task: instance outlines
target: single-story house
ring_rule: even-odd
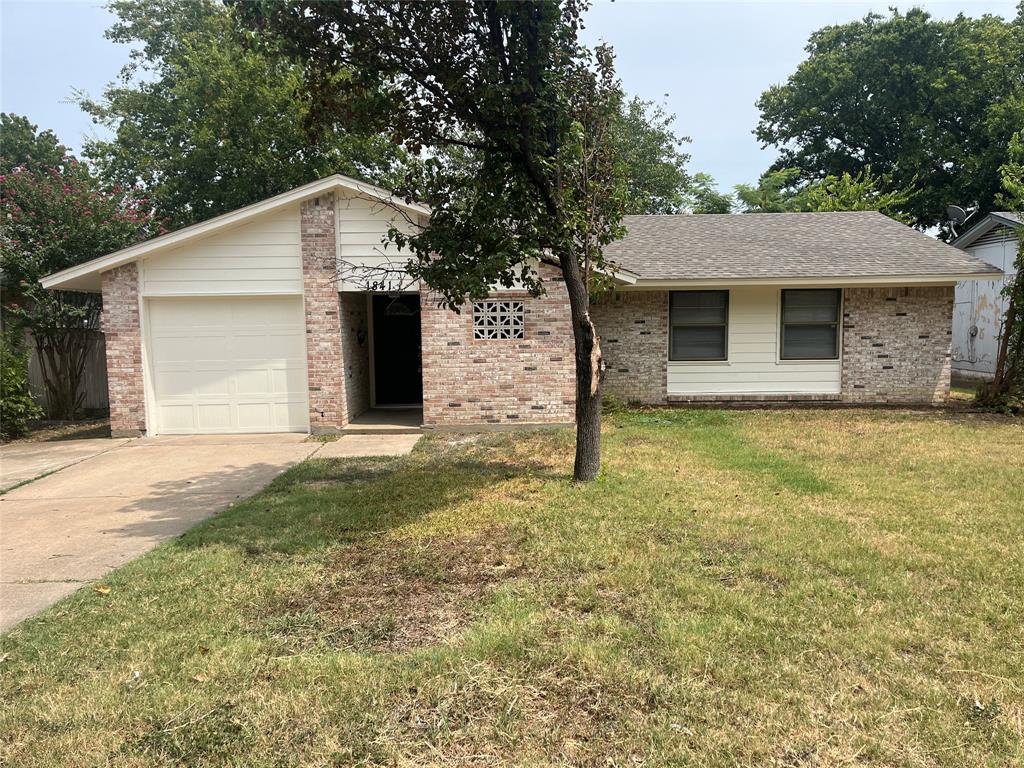
[[[1007,300],[1003,293],[1004,287],[1016,277],[1015,265],[1018,249],[1017,228],[1024,223],[1019,215],[1012,212],[993,212],[980,217],[952,241],[952,245],[1002,271],[984,279],[958,282],[955,291],[953,330],[952,365],[954,374],[969,379],[988,380],[993,379],[1003,321],[1007,307]]]
[[[557,269],[540,264],[547,292],[537,299],[520,290],[499,290],[457,313],[440,307],[429,289],[411,283],[402,268],[409,256],[384,243],[390,226],[418,227],[429,219],[428,208],[392,199],[387,191],[338,175],[62,271],[43,280],[47,288],[102,292],[112,429],[116,435],[339,430],[371,407],[422,406],[422,425],[435,428],[571,423],[574,417],[574,354],[568,303]],[[948,396],[954,286],[961,281],[992,279],[998,269],[876,212],[628,216],[626,237],[608,249],[616,285],[591,307],[605,353],[604,392],[623,401],[658,404],[710,401],[831,401],[845,403],[934,403]]]

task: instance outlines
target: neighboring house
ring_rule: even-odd
[[[1015,228],[1023,223],[1019,215],[1009,212],[995,212],[983,216],[953,241],[953,245],[980,260],[1001,270],[1003,274],[988,279],[959,282],[956,287],[953,331],[953,373],[964,378],[990,379],[994,376],[999,340],[1006,308],[1006,299],[1002,294],[1003,289],[1014,277],[1018,244]]]
[[[409,256],[383,244],[390,226],[415,227],[427,221],[429,209],[392,200],[387,192],[337,175],[47,277],[45,287],[102,292],[112,429],[115,434],[335,431],[371,407],[422,406],[424,426],[437,428],[572,423],[574,416],[574,350],[566,293],[556,268],[540,265],[548,292],[537,299],[520,290],[501,290],[457,313],[439,307],[435,296],[410,283],[402,268]],[[948,396],[954,284],[993,277],[999,270],[875,212],[839,213],[646,216],[626,217],[627,236],[608,250],[615,269],[615,288],[592,307],[606,359],[605,392],[624,401],[656,404],[721,400],[934,403]]]

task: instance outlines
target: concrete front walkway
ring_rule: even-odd
[[[45,472],[64,465],[60,470],[0,495],[0,631],[4,631],[70,593],[239,500],[255,493],[288,467],[321,451],[328,456],[389,455],[410,452],[417,436],[343,437],[334,443],[307,442],[304,434],[168,437],[100,441],[94,440],[32,444],[53,448],[52,461],[37,453],[31,466]],[[0,450],[6,484],[9,454],[13,456],[10,466],[25,474],[30,462],[11,446]],[[73,442],[92,444],[74,448]],[[72,454],[76,463],[66,461]]]

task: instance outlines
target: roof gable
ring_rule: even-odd
[[[1007,227],[1014,229],[1024,223],[1020,215],[1012,212],[1004,211],[989,213],[952,241],[952,245],[961,249],[967,248],[994,229],[1001,227]]]
[[[41,280],[42,287],[73,290],[99,290],[101,273],[130,262],[149,257],[205,237],[219,230],[237,226],[272,211],[340,189],[391,205],[414,214],[428,216],[431,210],[423,205],[408,203],[394,196],[384,188],[336,174],[267,199],[152,239],[147,240],[50,275]]]

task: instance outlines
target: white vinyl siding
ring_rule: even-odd
[[[301,297],[179,298],[147,299],[147,354],[155,418],[151,428],[158,434],[239,433],[307,431],[309,426],[303,303]]]
[[[407,250],[400,250],[387,239],[388,232],[392,225],[401,230],[413,232],[417,226],[406,218],[415,214],[397,211],[386,203],[355,196],[339,197],[337,203],[337,225],[338,265],[341,282],[339,290],[347,291],[376,290],[415,290],[417,284],[410,283],[405,276],[405,266],[413,254]]]
[[[835,394],[840,392],[841,361],[783,361],[779,359],[780,329],[780,289],[769,285],[731,288],[729,302],[728,357],[727,361],[703,362],[668,362],[668,395],[799,394]]]
[[[290,294],[301,294],[303,289],[300,248],[300,230],[299,209],[297,205],[269,213],[232,228],[211,234],[201,239],[139,262],[141,288],[144,296]]]

